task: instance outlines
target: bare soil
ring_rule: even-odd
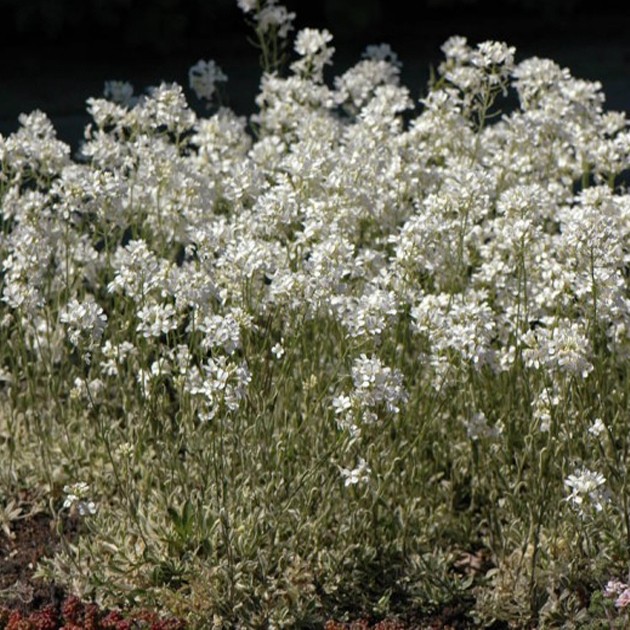
[[[34,578],[34,573],[40,558],[52,556],[61,544],[53,528],[53,521],[47,514],[39,513],[22,520],[15,521],[10,528],[14,538],[10,538],[4,533],[0,531],[0,605],[26,614],[51,604],[59,607],[66,593],[59,585]],[[66,525],[66,531],[72,536],[76,534],[77,523],[69,519]]]

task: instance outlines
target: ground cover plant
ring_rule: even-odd
[[[93,119],[78,156],[72,156],[42,111],[22,116],[20,130],[0,141],[0,406],[0,524],[6,538],[29,513],[47,511],[63,546],[37,570],[76,596],[109,608],[156,608],[194,628],[319,628],[328,620],[426,619],[444,608],[456,608],[472,627],[625,627],[630,609],[630,387],[630,198],[622,181],[630,160],[630,138],[624,113],[606,112],[600,84],[577,79],[549,59],[517,60],[508,44],[451,38],[443,45],[444,59],[418,104],[399,81],[400,63],[389,45],[370,46],[356,66],[331,79],[325,73],[334,53],[331,33],[308,28],[291,35],[292,15],[274,1],[238,0],[258,39],[264,71],[255,115],[248,121],[215,104],[226,77],[214,62],[201,61],[190,70],[191,88],[208,103],[208,115],[196,116],[178,85],[163,85],[136,96],[128,83],[108,82],[104,96],[87,102]]]

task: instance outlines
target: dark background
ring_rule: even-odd
[[[51,117],[61,138],[77,146],[86,122],[85,99],[101,95],[105,79],[130,80],[138,92],[164,81],[176,81],[186,88],[191,102],[199,112],[203,111],[187,87],[187,69],[199,59],[214,59],[228,75],[228,104],[240,114],[252,113],[260,75],[257,50],[246,41],[250,33],[235,0],[0,0],[0,133],[7,134],[15,130],[19,113],[41,109]],[[451,34],[465,35],[472,44],[487,39],[499,39],[517,47],[517,61],[532,55],[548,57],[569,68],[575,76],[603,82],[608,108],[630,111],[630,9],[615,9],[613,3],[577,0],[505,0],[499,3],[480,0],[338,0],[307,1],[284,0],[288,9],[296,13],[295,30],[306,26],[330,29],[336,51],[333,72],[339,74],[356,62],[367,45],[388,42],[403,60],[403,82],[411,88],[414,97],[421,97],[429,75],[429,67],[437,65],[441,58],[440,46]]]

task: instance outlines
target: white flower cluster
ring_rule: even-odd
[[[63,505],[64,508],[68,508],[72,510],[77,510],[81,516],[87,516],[96,514],[97,508],[96,504],[89,498],[90,494],[90,486],[84,482],[78,482],[64,486],[63,490],[66,495]]]
[[[503,426],[500,422],[494,425],[489,425],[486,415],[482,412],[472,413],[469,419],[465,420],[467,435],[471,440],[476,441],[485,438],[498,438],[503,432]]]
[[[107,317],[100,306],[96,303],[93,296],[87,295],[82,303],[75,298],[70,301],[60,312],[59,318],[62,323],[66,324],[68,337],[71,343],[75,346],[79,345],[81,336],[85,335],[93,341],[98,341],[102,337],[105,327],[107,321]]]
[[[134,89],[132,84],[126,81],[121,81],[111,80],[105,82],[103,94],[106,99],[123,106],[132,106],[134,103]]]
[[[240,403],[245,397],[251,377],[248,367],[245,363],[230,363],[224,356],[216,359],[209,358],[199,369],[195,368],[189,369],[184,376],[184,382],[185,390],[199,402],[199,418],[205,421],[213,419],[217,413],[224,408],[233,412],[237,411]]]
[[[423,296],[421,302],[412,308],[411,313],[416,331],[429,339],[434,350],[433,361],[436,366],[449,361],[451,353],[458,354],[477,369],[494,363],[494,355],[493,342],[495,338],[495,319],[487,301],[487,294],[470,291],[465,296],[459,294],[454,296],[444,293],[436,295],[430,294]]]
[[[286,38],[288,34],[292,29],[292,23],[295,18],[295,13],[289,12],[283,5],[279,5],[277,0],[237,0],[238,7],[246,14],[253,14],[258,28],[263,33],[267,31],[271,28],[277,28],[279,37]]]
[[[209,103],[213,100],[216,90],[216,83],[227,81],[227,76],[213,60],[205,61],[200,59],[196,64],[189,69],[189,85],[199,99],[205,100]]]
[[[514,69],[514,57],[515,49],[501,42],[491,41],[482,42],[474,50],[468,46],[465,38],[457,36],[451,38],[443,45],[442,49],[446,56],[446,60],[441,64],[439,71],[446,81],[460,90],[463,98],[463,103],[466,109],[484,117],[484,109],[488,103],[492,101],[497,92],[506,93],[510,76]]]
[[[378,357],[369,357],[363,354],[354,361],[352,372],[352,379],[354,387],[350,393],[337,396],[333,398],[332,403],[337,419],[337,423],[340,429],[348,430],[353,437],[358,437],[360,433],[360,425],[356,424],[358,414],[360,424],[375,424],[383,413],[392,414],[398,414],[402,405],[407,402],[408,396],[403,384],[403,377],[400,371],[383,365]]]
[[[559,397],[547,389],[542,389],[534,399],[532,403],[532,415],[538,426],[538,429],[542,432],[549,432],[555,411],[559,403]]]
[[[527,366],[537,368],[544,367],[552,371],[571,373],[585,378],[594,368],[588,358],[591,350],[589,342],[579,324],[564,319],[554,322],[552,329],[542,328],[526,332],[522,338],[525,347],[523,354]]]
[[[316,29],[307,28],[301,30],[297,35],[295,43],[295,50],[302,58],[295,62],[291,66],[294,72],[299,75],[321,81],[323,77],[323,72],[325,65],[330,65],[335,49],[327,45],[332,41],[332,35],[326,30],[321,31]]]
[[[373,337],[378,338],[393,322],[400,310],[394,292],[372,287],[366,287],[366,291],[361,296],[337,295],[330,300],[331,309],[346,329],[350,337]]]
[[[362,484],[368,482],[370,477],[371,471],[366,461],[360,457],[357,466],[352,469],[341,467],[340,469],[341,475],[344,480],[344,485],[347,487],[353,485]]]
[[[566,500],[582,515],[586,514],[589,508],[593,509],[598,512],[602,511],[604,504],[608,501],[605,488],[606,479],[601,473],[592,471],[586,468],[583,468],[568,476],[565,481],[565,485],[572,490]]]

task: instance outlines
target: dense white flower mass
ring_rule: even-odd
[[[604,110],[600,85],[579,80],[549,60],[532,58],[515,65],[513,49],[500,42],[484,42],[473,48],[461,36],[447,40],[440,78],[406,125],[399,116],[414,107],[407,90],[399,85],[400,61],[388,45],[370,46],[360,62],[327,85],[321,76],[333,53],[329,32],[305,28],[296,36],[295,49],[300,56],[288,76],[264,75],[256,113],[257,137],[248,135],[246,121],[225,108],[202,120],[189,109],[180,86],[164,84],[137,98],[128,83],[108,82],[105,100],[89,100],[95,126],[87,130],[82,162],[73,164],[44,113],[22,116],[20,130],[2,141],[3,216],[12,223],[2,238],[3,263],[2,302],[32,318],[53,305],[45,291],[65,287],[67,301],[58,314],[73,344],[87,331],[98,341],[109,315],[94,284],[105,277],[108,292],[134,300],[135,330],[143,337],[157,339],[170,332],[202,333],[203,348],[220,347],[230,355],[239,347],[238,322],[224,309],[286,307],[286,314],[306,308],[311,316],[326,313],[337,319],[351,339],[381,338],[405,312],[411,314],[413,332],[427,344],[422,358],[441,375],[454,357],[479,369],[506,370],[521,356],[527,369],[587,378],[593,369],[594,333],[600,330],[617,353],[629,353],[630,307],[627,270],[630,259],[630,198],[614,180],[629,164],[625,116]],[[214,62],[200,62],[190,70],[194,89],[208,100],[223,74]],[[261,26],[291,22],[278,3],[239,3],[244,12],[255,11]],[[512,86],[521,105],[497,120],[485,120],[492,102]],[[399,394],[388,396],[376,389],[371,395],[394,408]],[[576,184],[591,176],[594,182],[575,193]],[[80,283],[92,284],[92,292],[83,297]]]
[[[498,365],[495,356],[516,332],[528,366],[587,375],[591,369],[589,332],[594,325],[607,332],[611,344],[626,348],[629,316],[627,278],[630,201],[623,190],[609,187],[608,180],[628,166],[624,116],[603,112],[600,85],[578,80],[551,61],[532,58],[515,65],[513,48],[494,41],[470,47],[464,38],[451,38],[444,46],[443,79],[423,101],[423,108],[405,127],[398,115],[414,105],[398,83],[400,63],[388,46],[369,47],[363,60],[333,81],[334,88],[322,83],[320,69],[332,56],[330,33],[306,28],[297,35],[295,49],[314,72],[309,75],[299,63],[290,76],[265,75],[255,118],[261,131],[254,140],[246,132],[246,122],[224,108],[206,119],[196,119],[178,86],[164,84],[131,104],[132,88],[123,82],[108,82],[105,95],[126,107],[92,99],[90,107],[96,123],[82,149],[86,162],[70,165],[68,148],[56,139],[50,122],[40,111],[21,118],[22,128],[3,142],[4,217],[12,216],[12,228],[3,238],[3,301],[13,308],[36,308],[43,303],[37,292],[47,283],[46,259],[61,270],[64,248],[73,248],[71,275],[93,277],[105,265],[114,271],[108,290],[141,300],[153,291],[168,292],[169,277],[179,275],[176,299],[183,299],[185,269],[192,276],[201,269],[213,290],[238,303],[243,278],[259,285],[261,305],[302,295],[316,308],[327,303],[351,335],[380,335],[406,304],[411,308],[416,331],[429,339],[434,355],[453,350],[476,365]],[[521,106],[490,125],[480,114],[481,104],[512,85]],[[200,62],[190,72],[204,94],[223,75],[215,64]],[[158,257],[155,238],[194,253],[195,265]],[[574,194],[572,188],[584,173],[601,176],[601,182]],[[174,146],[163,133],[193,132],[191,146]],[[40,182],[36,190],[22,187],[33,176]],[[544,321],[546,326],[527,330],[532,320]],[[240,8],[251,12],[257,3],[242,3]],[[611,163],[611,141],[620,149]]]

